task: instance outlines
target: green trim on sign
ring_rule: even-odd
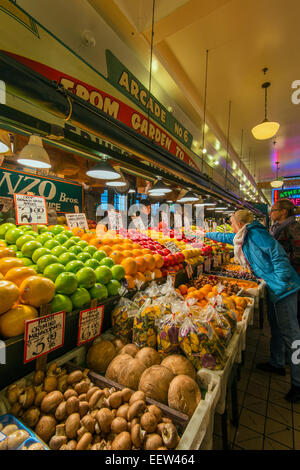
[[[0,10],[7,14],[13,18],[19,23],[34,34],[36,36],[40,39],[40,38],[37,27],[36,22],[28,13],[23,10],[17,5],[15,0],[10,0],[11,3],[20,10],[27,16],[30,22],[31,27],[20,19],[4,6],[3,7],[0,2]]]

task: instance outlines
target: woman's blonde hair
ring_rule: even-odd
[[[243,209],[235,212],[232,216],[236,221],[242,225],[244,225],[252,223],[254,221],[254,217],[252,213],[248,210],[247,209]]]

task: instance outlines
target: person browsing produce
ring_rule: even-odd
[[[300,364],[293,363],[292,358],[294,341],[300,342],[300,331],[297,319],[297,293],[300,289],[300,278],[290,263],[287,255],[281,245],[272,237],[264,226],[255,220],[250,211],[246,210],[240,210],[233,214],[230,220],[232,225],[233,233],[206,233],[205,237],[216,241],[233,245],[235,257],[241,265],[250,268],[257,278],[263,279],[266,283],[273,310],[270,314],[274,316],[274,325],[270,345],[271,357],[269,363],[256,365],[259,369],[270,372],[274,372],[280,375],[285,375],[285,368],[284,353],[278,349],[278,338],[282,337],[287,351],[291,374],[291,388],[285,397],[290,402],[300,402]]]

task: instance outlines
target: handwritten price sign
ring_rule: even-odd
[[[69,229],[76,228],[80,228],[88,230],[88,225],[86,217],[86,215],[82,213],[69,213],[71,214],[66,214],[67,226],[68,224]]]
[[[24,363],[27,363],[63,346],[64,341],[65,321],[65,311],[64,311],[40,317],[33,320],[29,320],[25,322],[25,332],[24,339],[25,343],[24,352]]]
[[[39,196],[35,196],[20,194],[14,194],[15,207],[16,217],[16,221],[17,225],[28,224],[34,225],[39,224],[48,224],[48,218],[45,197]]]
[[[80,312],[79,325],[77,345],[79,346],[87,342],[92,340],[101,334],[102,325],[103,321],[104,307],[103,305],[98,307],[85,310]]]

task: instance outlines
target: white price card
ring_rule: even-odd
[[[191,265],[192,264],[187,264],[186,268],[186,272],[188,276],[189,279],[191,279],[193,275],[193,269]]]
[[[218,267],[219,265],[219,260],[218,255],[215,254],[213,257],[213,264],[214,268]]]
[[[209,273],[211,269],[211,258],[207,257],[206,257],[204,263],[204,271],[207,273]]]
[[[203,273],[203,264],[201,264],[197,266],[197,277],[200,277]]]
[[[70,230],[74,228],[81,228],[87,230],[89,229],[86,217],[87,216],[83,213],[68,213],[70,214],[66,214],[66,216],[67,224]]]
[[[80,313],[79,322],[78,336],[77,345],[79,346],[87,342],[92,340],[101,334],[102,327],[104,314],[104,305],[101,306],[81,311]]]
[[[172,254],[176,253],[180,251],[179,249],[174,242],[167,242],[165,245],[166,248],[169,249]]]
[[[24,363],[27,363],[63,346],[64,342],[65,322],[65,311],[59,312],[39,317],[35,319],[26,321],[25,326],[24,343],[25,341],[24,354]]]
[[[28,224],[32,225],[43,224],[48,224],[48,218],[45,197],[39,196],[20,194],[14,194],[15,209],[16,217],[16,221],[17,225]]]

